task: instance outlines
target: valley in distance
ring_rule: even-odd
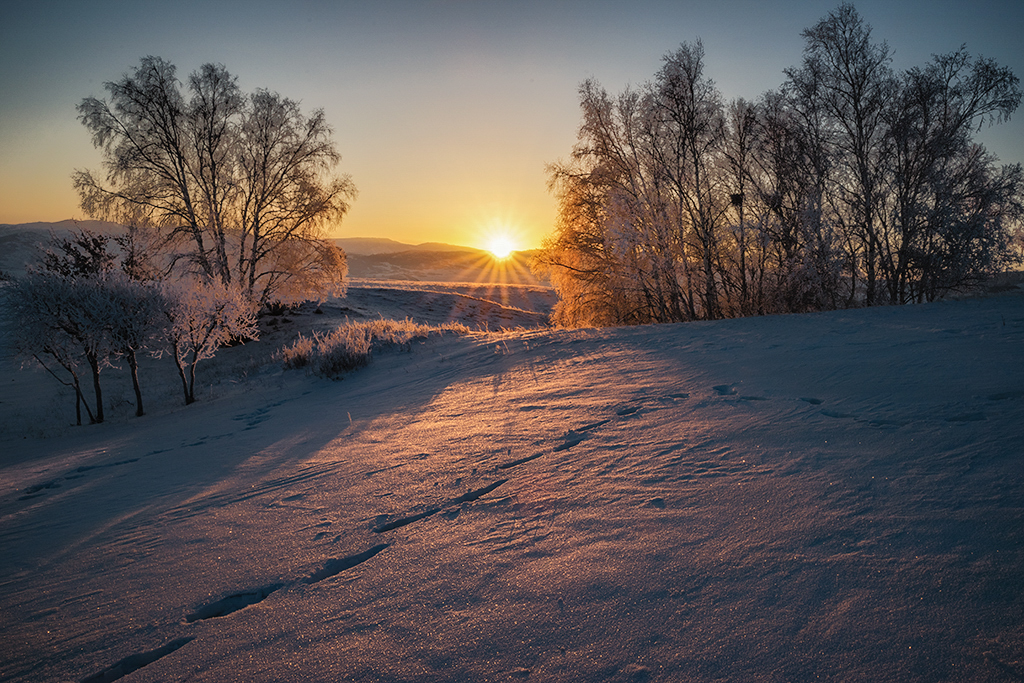
[[[435,242],[412,245],[385,238],[335,238],[329,240],[344,250],[348,257],[349,277],[354,280],[394,280],[420,282],[444,282],[487,283],[548,286],[546,282],[531,272],[529,265],[534,250],[513,252],[508,258],[498,261],[486,250]],[[47,242],[50,232],[65,236],[77,227],[103,234],[120,234],[125,228],[116,224],[91,220],[67,220],[53,223],[0,224],[0,271],[16,275],[23,274],[25,265],[36,250]]]

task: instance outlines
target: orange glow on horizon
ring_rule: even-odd
[[[509,237],[502,235],[496,235],[490,239],[487,248],[496,259],[500,260],[504,260],[515,250],[515,246]]]
[[[531,271],[529,259],[518,253],[513,252],[503,259],[499,259],[489,253],[482,253],[467,265],[466,269],[454,279],[458,282],[470,282],[493,285],[493,289],[487,290],[487,298],[505,305],[511,305],[508,292],[504,285],[532,285],[538,283],[538,279]]]
[[[523,241],[521,231],[509,220],[502,218],[495,218],[490,220],[486,227],[480,231],[480,237],[477,242],[497,261],[502,261],[509,258],[514,252],[520,249]]]

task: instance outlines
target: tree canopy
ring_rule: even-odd
[[[304,115],[298,103],[266,90],[244,93],[223,65],[205,64],[190,75],[184,85],[177,78],[175,65],[151,55],[117,81],[105,83],[109,99],[85,98],[78,106],[79,117],[103,155],[104,177],[87,170],[76,171],[73,180],[87,214],[157,233],[158,268],[165,272],[190,273],[241,287],[257,303],[294,300],[342,291],[347,269],[345,253],[324,239],[327,227],[342,219],[356,193],[350,177],[333,173],[340,160],[323,110]]]

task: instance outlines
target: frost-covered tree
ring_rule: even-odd
[[[878,290],[878,263],[881,245],[879,212],[884,193],[882,177],[884,166],[885,115],[894,105],[898,90],[898,82],[891,68],[891,51],[886,43],[873,41],[870,27],[851,4],[844,3],[812,27],[804,31],[805,44],[803,64],[798,68],[788,69],[786,89],[791,93],[791,101],[814,105],[826,131],[833,161],[829,192],[837,211],[835,217],[859,247],[858,260],[863,266],[865,285],[865,304],[876,304]]]
[[[113,249],[113,240],[106,235],[79,228],[64,237],[51,233],[49,244],[44,250],[38,262],[33,267],[38,270],[44,270],[66,278],[72,278],[110,272],[117,266],[117,252]]]
[[[236,285],[226,285],[220,281],[192,278],[174,282],[165,282],[162,287],[167,325],[165,335],[166,344],[175,362],[182,385],[186,405],[195,402],[195,385],[196,367],[200,361],[213,357],[218,348],[234,339],[254,339],[259,336],[255,305],[242,288]]]
[[[679,321],[720,316],[720,245],[724,211],[728,204],[720,164],[724,135],[722,101],[712,81],[704,75],[703,48],[697,41],[667,55],[655,82],[612,97],[592,79],[580,87],[581,124],[570,162],[550,165],[551,187],[559,196],[559,214],[555,235],[536,258],[537,268],[548,274],[562,296],[554,318],[562,324],[625,324]]]
[[[63,296],[60,292],[60,281],[57,277],[34,274],[24,278],[12,278],[0,288],[5,315],[16,323],[8,331],[8,340],[12,348],[22,357],[37,363],[60,383],[73,389],[75,393],[76,419],[78,425],[82,425],[82,407],[84,406],[91,422],[95,422],[95,417],[83,394],[80,375],[84,358],[77,340],[63,330],[59,322]]]
[[[122,240],[80,229],[67,236],[52,235],[49,245],[35,263],[30,264],[25,278],[15,280],[4,291],[10,315],[17,323],[12,334],[16,347],[23,355],[36,361],[59,381],[75,390],[77,423],[81,425],[81,406],[85,406],[91,422],[102,422],[104,418],[100,372],[122,358],[128,361],[135,395],[137,416],[144,414],[137,359],[138,354],[153,346],[165,321],[163,310],[164,300],[155,285],[132,278],[120,268],[125,266],[124,254],[113,247],[122,244]],[[92,375],[95,398],[95,410],[84,400],[79,375],[81,365],[87,366]]]
[[[7,315],[17,322],[10,333],[12,345],[23,357],[36,361],[57,380],[75,390],[78,425],[83,405],[92,423],[104,421],[104,413],[100,373],[123,358],[128,364],[136,400],[136,416],[145,414],[137,360],[145,352],[158,357],[168,351],[176,363],[187,403],[194,402],[196,365],[214,355],[217,349],[232,340],[257,338],[256,306],[241,286],[199,277],[157,281],[139,279],[132,275],[151,274],[144,250],[132,251],[137,246],[130,235],[113,239],[83,230],[63,238],[55,236],[36,264],[31,264],[25,277],[10,280],[0,290]],[[95,399],[91,407],[84,395],[80,377],[85,366],[91,375]],[[120,252],[109,249],[114,244],[121,246]]]
[[[136,416],[145,415],[138,371],[138,355],[148,350],[156,352],[156,344],[166,324],[165,308],[166,302],[158,286],[154,283],[147,283],[132,279],[122,272],[114,272],[104,278],[104,292],[110,300],[111,316],[107,321],[107,327],[113,352],[126,360],[129,368],[136,400]]]
[[[692,254],[697,264],[701,318],[712,319],[721,317],[718,270],[724,215],[728,206],[728,188],[723,183],[728,175],[721,172],[725,130],[724,104],[714,83],[705,73],[703,44],[699,41],[686,43],[664,57],[663,65],[656,78],[656,108],[660,124],[656,149],[663,149],[658,169],[668,180],[681,245],[685,256]]]
[[[1002,167],[973,137],[982,125],[1008,119],[1022,100],[1018,78],[1006,68],[960,51],[934,58],[931,64],[899,74],[891,69],[891,52],[850,4],[844,3],[806,31],[803,64],[787,71],[783,86],[751,103],[738,100],[727,108],[704,71],[702,44],[684,44],[668,55],[652,82],[612,97],[591,79],[580,86],[581,123],[570,161],[548,167],[560,210],[553,234],[535,260],[536,269],[549,275],[560,297],[552,320],[565,325],[646,323],[921,301],[975,284],[1022,259],[1019,245],[1024,237],[1024,170],[1018,165]]]
[[[241,91],[236,80],[222,65],[206,64],[190,75],[183,89],[173,64],[152,55],[121,79],[104,84],[110,99],[85,98],[78,107],[79,116],[104,156],[105,178],[91,171],[78,170],[73,177],[85,212],[157,233],[165,272],[196,275],[241,287],[257,303],[321,296],[342,289],[347,270],[344,253],[324,238],[327,228],[342,218],[356,193],[350,178],[333,174],[340,159],[322,109],[305,116],[296,102],[261,89],[250,95]]]
[[[964,48],[953,53],[935,56],[925,68],[913,68],[902,75],[898,102],[886,115],[885,186],[887,196],[880,215],[883,231],[879,264],[887,286],[885,292],[890,303],[921,301],[962,286],[973,284],[994,270],[1004,269],[1011,254],[1012,226],[1020,224],[1022,175],[1020,164],[999,168],[994,157],[971,139],[980,126],[1007,119],[1022,100],[1018,79],[1010,70],[984,58],[972,59]]]
[[[81,423],[80,406],[84,404],[92,422],[103,422],[104,414],[100,375],[102,370],[111,365],[116,352],[109,328],[109,321],[120,315],[106,287],[107,273],[70,278],[51,271],[36,270],[4,287],[4,296],[9,317],[16,322],[12,333],[14,346],[21,354],[35,359],[59,381],[74,388],[76,395],[76,413]],[[79,381],[79,367],[87,365],[92,378],[95,408],[89,408]],[[70,375],[71,380],[63,380],[44,359],[49,358]]]

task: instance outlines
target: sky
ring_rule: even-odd
[[[384,237],[415,244],[432,241],[483,247],[494,234],[507,233],[518,249],[537,247],[554,224],[556,204],[547,187],[546,165],[569,156],[579,122],[577,87],[591,77],[613,93],[653,78],[665,54],[698,37],[704,42],[706,71],[726,98],[754,98],[782,84],[784,68],[799,65],[804,42],[800,34],[840,4],[833,0],[604,1],[562,0],[503,2],[488,0],[271,1],[55,0],[0,0],[0,224],[85,218],[69,178],[75,169],[101,169],[101,157],[77,117],[75,106],[86,97],[105,97],[103,83],[118,79],[148,54],[174,62],[182,79],[206,62],[224,64],[246,92],[263,87],[300,102],[305,112],[323,108],[342,159],[338,170],[351,176],[360,194],[342,223],[333,230],[335,237]],[[951,52],[962,45],[1024,76],[1024,4],[1016,0],[864,0],[853,3],[879,39],[890,44],[897,70],[926,64],[931,55]],[[1004,163],[1024,162],[1024,114],[1019,111],[1011,121],[977,135]]]

